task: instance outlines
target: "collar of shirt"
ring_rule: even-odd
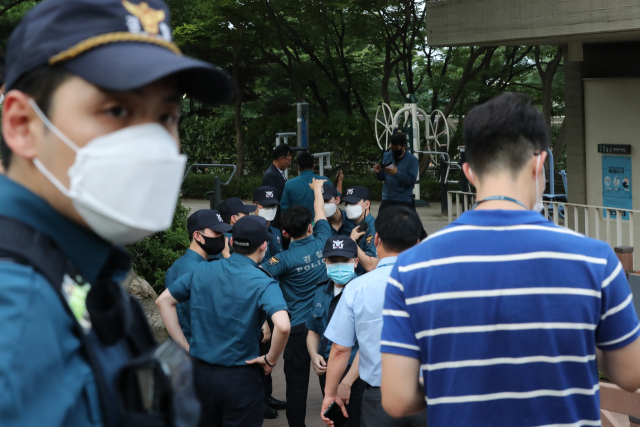
[[[304,238],[299,240],[295,240],[291,242],[289,246],[290,248],[292,247],[301,246],[311,242],[311,241],[315,240],[315,238],[312,234]]]
[[[199,254],[191,249],[187,249],[187,252],[185,253],[185,257],[192,259],[196,261],[202,261],[206,260]]]
[[[472,210],[464,213],[453,223],[459,225],[494,226],[505,226],[522,224],[545,223],[549,223],[540,213],[529,210]]]
[[[325,293],[333,295],[334,292],[335,282],[331,279],[324,283],[328,283],[328,285],[325,289]],[[354,275],[351,280],[344,285],[342,289],[343,292],[344,290],[348,284],[356,278],[358,277],[354,272]]]
[[[315,175],[314,171],[310,169],[311,170],[306,170],[301,172],[300,175],[300,176],[307,175]]]
[[[113,252],[115,257],[122,258],[123,254],[115,246],[101,238],[90,230],[74,223],[56,211],[44,200],[26,188],[4,176],[0,176],[0,214],[20,221],[45,234],[54,240],[68,257],[81,271],[85,279],[94,284]]]
[[[395,257],[387,257],[379,260],[378,264],[376,268],[377,269],[382,267],[391,265],[392,266],[394,265],[397,259],[397,256],[393,256]]]
[[[244,255],[240,255],[240,254],[233,252],[235,253],[231,254],[230,259],[231,261],[238,262],[244,264],[255,266],[258,264],[250,258]]]

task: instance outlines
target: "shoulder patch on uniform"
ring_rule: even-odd
[[[268,277],[273,278],[273,276],[261,266],[256,266],[258,269],[268,276]]]
[[[274,256],[270,258],[268,262],[268,265],[272,266],[277,264],[281,261],[280,260],[278,257]]]
[[[369,235],[366,239],[367,246],[368,244],[369,246],[372,242],[374,237],[374,235]]]

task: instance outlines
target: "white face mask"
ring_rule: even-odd
[[[275,217],[277,212],[277,207],[268,207],[270,208],[266,208],[260,209],[258,211],[258,216],[262,217],[268,221],[272,221]]]
[[[130,243],[164,230],[171,226],[187,158],[180,154],[174,139],[165,128],[156,123],[131,126],[93,139],[81,149],[51,123],[33,100],[29,100],[32,107],[48,129],[76,152],[75,161],[68,171],[70,186],[68,190],[36,157],[34,164],[60,192],[71,200],[76,210],[94,232],[106,240],[115,243]]]
[[[361,205],[357,204],[348,204],[345,209],[347,218],[351,220],[354,220],[358,218],[362,215],[363,209]]]
[[[337,210],[337,206],[333,203],[325,203],[324,205],[325,215],[328,219],[328,217],[332,217],[336,212]]]
[[[539,184],[538,186],[539,179],[539,175],[537,175],[535,184],[536,190],[536,201],[533,208],[534,212],[539,212],[543,211],[544,207],[543,200],[543,196],[539,189]],[[540,174],[545,178],[545,185],[546,183],[546,176],[544,164]],[[538,154],[538,158],[536,170],[537,170],[540,164],[541,156]]]

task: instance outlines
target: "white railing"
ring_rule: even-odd
[[[544,216],[551,219],[555,224],[560,225],[595,239],[605,241],[612,246],[634,246],[634,220],[636,216],[640,218],[640,211],[615,209],[597,206],[544,201]],[[450,223],[463,212],[471,209],[475,201],[475,194],[451,190],[448,194],[448,218]],[[622,219],[622,212],[628,212],[629,220]],[[609,212],[616,211],[616,218],[612,219]],[[615,228],[614,234],[612,230],[612,223]],[[602,213],[607,212],[606,218]]]

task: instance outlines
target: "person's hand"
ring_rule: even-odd
[[[334,426],[334,422],[324,416],[324,413],[327,409],[334,401],[341,409],[344,416],[348,418],[348,414],[346,410],[345,405],[341,398],[338,396],[332,396],[326,395],[322,403],[321,408],[321,412],[320,414],[323,421],[328,426]]]
[[[265,321],[262,328],[263,336],[262,343],[265,343],[271,340],[271,330],[268,324],[269,323]]]
[[[375,164],[373,167],[373,171],[376,173],[380,173],[382,170],[382,166],[379,164]]]
[[[343,380],[339,385],[338,388],[338,397],[343,401],[345,405],[348,405],[350,400],[351,389],[352,385],[348,383]]]
[[[327,367],[326,362],[322,356],[323,355],[317,354],[312,358],[312,365],[315,372],[318,376],[320,376],[326,373]]]
[[[321,190],[325,180],[321,180],[319,179],[313,178],[311,183],[309,185],[312,190],[319,189]]]
[[[350,235],[350,238],[355,241],[357,242],[357,240],[361,237],[367,233],[365,231],[361,232],[360,233],[360,228],[361,227],[357,226],[355,227],[354,227]]]
[[[344,171],[340,170],[336,173],[336,178],[337,182],[339,182],[343,180],[343,172]]]
[[[261,366],[264,372],[265,376],[270,374],[272,372],[273,368],[274,367],[269,366],[265,361],[265,356],[260,356],[252,360],[244,362],[249,365],[251,365],[256,364]],[[275,362],[268,361],[274,366],[275,366]]]
[[[392,164],[384,169],[385,172],[392,176],[397,174],[397,168]]]
[[[231,254],[230,255],[229,238],[227,237],[225,237],[225,246],[221,253],[224,258],[229,258]]]

